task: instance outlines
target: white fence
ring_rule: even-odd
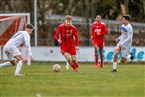
[[[64,57],[60,52],[60,51],[59,47],[32,47],[32,51],[34,59],[34,61],[57,61],[64,62],[66,61]],[[80,49],[81,50],[77,51],[77,58],[79,62],[94,62],[94,48],[92,47],[80,47]],[[135,59],[132,61],[144,61],[145,63],[145,47],[132,47],[132,52],[134,53]],[[107,62],[111,62],[113,59],[113,55],[114,47],[105,47],[104,52],[103,50],[104,56],[104,61]],[[26,50],[24,50],[24,47],[22,51],[24,56],[28,55],[27,54]],[[118,59],[120,59],[122,55],[122,53],[120,53]],[[5,61],[7,59],[4,53],[4,57]],[[99,59],[100,61],[100,58]]]

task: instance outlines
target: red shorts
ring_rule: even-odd
[[[76,55],[76,48],[74,47],[61,47],[61,53],[64,54],[66,52],[70,54],[71,55]]]
[[[96,39],[95,37],[92,41],[93,46],[94,45],[96,45],[100,48],[103,49],[104,45],[104,39],[98,38]]]

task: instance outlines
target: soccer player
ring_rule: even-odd
[[[4,48],[5,53],[9,60],[10,61],[5,62],[1,64],[0,63],[0,68],[7,66],[12,66],[17,65],[16,68],[14,75],[15,76],[25,76],[21,74],[20,75],[20,71],[22,67],[22,66],[25,61],[24,56],[23,58],[21,51],[20,53],[19,47],[24,44],[28,50],[28,52],[31,60],[32,58],[33,60],[32,55],[30,43],[30,35],[32,32],[34,28],[32,24],[27,24],[26,29],[25,31],[19,31],[16,33],[15,34],[5,45]]]
[[[64,23],[59,25],[57,31],[56,29],[56,34],[54,36],[55,39],[59,42],[60,46],[61,52],[64,56],[70,65],[73,69],[74,72],[78,72],[78,65],[76,57],[76,50],[80,49],[79,48],[79,43],[78,32],[75,26],[73,25],[72,24],[72,16],[68,15],[66,15],[65,20],[65,22]]]
[[[130,23],[129,22],[131,19],[132,18],[128,15],[124,15],[122,20],[122,24],[120,30],[121,28],[121,33],[122,33],[120,37],[116,38],[117,45],[116,46],[114,52],[113,67],[113,71],[111,72],[117,72],[117,61],[119,53],[122,51],[122,55],[121,62],[123,63],[127,61],[127,59],[131,58],[129,59],[133,60],[134,59],[133,54],[130,52],[132,43],[133,33],[133,29]]]
[[[102,16],[98,15],[96,17],[96,22],[93,23],[92,28],[92,33],[91,37],[93,46],[94,46],[95,54],[95,67],[97,70],[98,66],[98,48],[100,51],[100,57],[101,61],[100,64],[100,68],[103,68],[103,63],[104,65],[103,58],[103,52],[102,52],[104,45],[104,35],[107,33],[106,24],[101,21],[101,17]]]

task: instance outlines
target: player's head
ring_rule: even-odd
[[[26,31],[30,34],[33,32],[34,28],[35,27],[31,24],[27,24],[26,27]]]
[[[130,15],[124,15],[122,19],[122,23],[124,24],[128,24],[128,23],[131,19]]]
[[[65,20],[65,26],[68,27],[72,24],[72,16],[70,15],[66,15]]]
[[[96,21],[99,22],[101,22],[101,16],[99,15],[96,16]]]

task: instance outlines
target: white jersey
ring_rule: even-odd
[[[129,22],[127,25],[124,25],[124,23],[121,27],[121,33],[122,33],[120,37],[119,38],[120,42],[119,40],[118,46],[120,43],[123,47],[124,48],[129,51],[130,51],[132,43],[133,33],[133,29],[131,25],[130,24]]]
[[[4,45],[7,46],[12,46],[19,47],[24,44],[28,50],[30,56],[32,56],[31,46],[30,45],[30,36],[28,32],[26,31],[19,31]]]

